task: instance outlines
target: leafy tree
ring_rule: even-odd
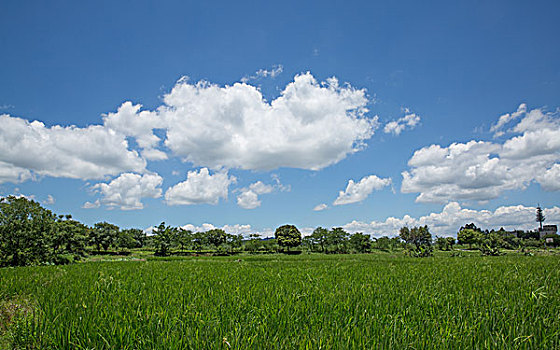
[[[179,228],[175,237],[176,239],[176,243],[181,247],[181,251],[184,251],[184,248],[192,243],[192,239],[193,239],[192,235],[192,231],[181,228]]]
[[[420,257],[428,256],[432,255],[432,237],[430,233],[427,225],[425,226],[414,227],[410,230],[407,226],[401,228],[400,231],[399,237],[409,245],[412,249],[411,253],[415,256]]]
[[[161,256],[165,256],[169,255],[172,247],[172,245],[175,240],[175,236],[177,229],[170,226],[166,226],[165,222],[161,222],[159,226],[153,230],[154,236],[155,251],[155,255]]]
[[[313,250],[317,250],[317,247],[320,247],[320,251],[323,252],[325,251],[325,246],[327,239],[327,238],[329,231],[326,229],[322,227],[317,227],[309,237],[310,242],[312,249]]]
[[[23,197],[8,196],[0,199],[0,265],[5,266],[20,266],[47,262],[51,261],[53,255],[49,247],[51,244],[53,232],[55,229],[55,222],[56,216],[50,211],[44,208],[38,203]]]
[[[435,244],[437,249],[447,251],[451,250],[456,240],[452,237],[438,237],[436,236]]]
[[[51,240],[52,253],[56,255],[63,254],[70,254],[74,256],[74,259],[85,255],[85,247],[87,240],[87,235],[89,230],[87,226],[77,221],[71,219],[70,215],[63,216],[61,214],[55,224],[55,228],[53,231],[52,242]]]
[[[241,247],[243,242],[243,236],[240,234],[236,235],[230,234],[226,234],[226,243],[230,248],[232,250]]]
[[[137,246],[137,242],[134,238],[133,233],[128,229],[124,229],[126,230],[121,230],[117,232],[115,239],[114,244],[115,247],[122,250],[136,248]]]
[[[113,224],[105,222],[101,222],[95,224],[93,228],[90,232],[89,238],[91,243],[97,246],[97,251],[101,251],[101,247],[106,251],[115,244],[119,231],[119,227]]]
[[[370,250],[371,246],[371,242],[370,237],[369,235],[366,235],[360,232],[350,235],[349,242],[350,247],[355,251],[360,253],[364,253]]]
[[[545,220],[546,219],[543,213],[542,209],[539,204],[536,209],[536,222],[538,222],[540,226],[540,230],[542,230],[542,224]]]
[[[214,246],[216,248],[217,248],[226,242],[226,234],[224,230],[220,229],[211,229],[205,233],[207,243]]]
[[[279,246],[282,247],[286,247],[288,250],[292,247],[296,247],[300,245],[302,241],[301,234],[299,230],[293,225],[285,225],[278,227],[275,231],[275,237]]]
[[[328,233],[326,237],[325,243],[329,252],[341,253],[346,251],[346,244],[348,240],[349,235],[350,234],[340,227],[332,228]]]
[[[471,249],[472,245],[480,243],[482,239],[482,232],[478,230],[467,228],[463,228],[458,232],[457,237],[457,242],[460,244],[468,244]]]
[[[499,248],[503,243],[502,239],[501,239],[500,235],[493,231],[488,233],[483,234],[479,245],[479,249],[483,255],[489,255],[494,256],[501,255]]]
[[[432,237],[427,226],[414,227],[411,229],[405,226],[400,229],[400,238],[407,243],[413,245],[417,247],[431,245],[432,243]]]
[[[119,246],[122,248],[140,248],[144,247],[147,243],[147,236],[145,230],[134,228],[129,229],[125,229],[120,232],[125,236],[122,238],[120,238]]]
[[[206,234],[203,232],[197,232],[192,235],[192,239],[191,241],[194,249],[198,251],[202,250],[203,247],[206,241]]]
[[[258,251],[262,246],[260,236],[260,234],[254,233],[253,233],[249,235],[249,240],[245,242],[245,249],[250,252],[254,253]]]

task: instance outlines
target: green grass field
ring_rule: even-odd
[[[275,255],[223,257],[194,257],[170,260],[91,262],[70,265],[0,269],[0,305],[3,309],[2,344],[6,347],[61,349],[345,349],[393,348],[398,349],[501,349],[505,348],[560,349],[560,260],[557,256],[445,257],[418,259],[384,254],[327,256],[306,254],[298,256]]]

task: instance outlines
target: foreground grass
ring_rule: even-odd
[[[143,261],[92,262],[67,266],[0,269],[0,300],[29,300],[37,309],[12,325],[8,341],[14,346],[53,349],[228,349],[257,349],[428,348],[448,349],[465,348],[499,349],[504,348],[560,348],[560,260],[557,256],[442,257],[418,259],[385,255],[348,255],[336,256],[314,255],[290,256],[272,255],[201,258],[188,258],[170,261],[151,260]]]

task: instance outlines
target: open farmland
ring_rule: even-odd
[[[512,348],[558,348],[560,344],[560,264],[557,256],[445,257],[418,259],[381,254],[359,255],[310,255],[297,256],[280,255],[228,257],[196,257],[174,260],[92,262],[63,266],[28,267],[0,270],[0,299],[4,305],[18,304],[27,310],[14,319],[3,336],[3,344],[21,347],[91,349],[251,349],[416,348],[480,348],[489,349]]]

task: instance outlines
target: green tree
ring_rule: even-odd
[[[119,227],[113,224],[105,222],[100,222],[95,224],[92,230],[90,230],[89,239],[91,244],[95,245],[97,247],[97,251],[101,251],[101,247],[106,251],[112,246],[114,246],[116,242],[117,236],[119,233]]]
[[[427,225],[425,226],[414,227],[410,230],[407,226],[401,228],[399,236],[402,240],[406,242],[411,249],[411,253],[415,256],[420,257],[428,256],[432,255],[432,237],[430,233]]]
[[[224,230],[220,229],[211,229],[205,233],[207,243],[214,246],[216,248],[217,248],[223,244],[226,243],[226,234]]]
[[[177,229],[170,226],[166,226],[165,222],[161,222],[159,226],[153,230],[154,238],[155,251],[155,255],[162,256],[167,256],[170,254],[173,243],[175,241],[175,237]]]
[[[481,235],[481,239],[479,243],[479,249],[483,255],[489,255],[493,256],[502,255],[499,249],[503,244],[503,240],[497,232],[492,231]]]
[[[326,237],[325,243],[327,247],[327,251],[335,253],[341,253],[346,252],[346,246],[348,239],[349,235],[350,234],[340,227],[332,228],[328,233]]]
[[[179,228],[175,237],[176,238],[176,242],[180,247],[181,251],[184,251],[184,248],[192,243],[192,231],[181,228]]]
[[[542,229],[542,224],[545,220],[546,219],[543,213],[542,209],[539,204],[536,209],[536,222],[538,222],[540,226],[539,226],[541,231]]]
[[[250,252],[253,253],[257,252],[262,246],[260,236],[260,234],[254,233],[253,233],[249,235],[249,240],[245,242],[244,249],[245,249]]]
[[[197,232],[192,235],[192,239],[191,241],[194,249],[198,251],[201,251],[206,242],[206,234],[203,232]]]
[[[312,233],[309,237],[309,240],[311,247],[312,250],[319,250],[320,252],[324,252],[325,250],[325,246],[327,238],[329,231],[326,229],[322,227],[317,227]]]
[[[236,235],[232,234],[226,234],[226,243],[228,247],[230,252],[234,250],[234,249],[238,249],[242,246],[243,242],[243,236],[240,234]]]
[[[52,250],[49,249],[52,243],[52,238],[55,228],[55,222],[56,216],[50,211],[44,208],[38,203],[23,197],[8,196],[4,198],[0,198],[0,265],[5,266],[19,266],[49,262],[53,258]]]
[[[463,228],[458,232],[457,236],[457,240],[458,244],[468,244],[471,249],[473,245],[481,243],[482,238],[482,232],[474,229],[467,228]]]
[[[371,247],[371,240],[369,235],[366,235],[360,232],[359,232],[351,235],[350,234],[349,243],[350,247],[355,251],[360,253],[364,253],[369,251]]]
[[[448,251],[452,249],[452,248],[455,243],[455,239],[452,237],[437,237],[436,235],[435,244],[436,248],[440,250]]]
[[[85,246],[87,242],[87,236],[89,230],[87,226],[77,221],[72,220],[70,215],[65,216],[59,216],[59,219],[55,223],[55,227],[51,241],[52,253],[56,255],[65,254],[72,254],[74,261],[80,257],[85,255]]]
[[[278,227],[275,231],[275,237],[279,246],[281,247],[285,247],[289,250],[290,248],[299,246],[301,244],[302,240],[301,234],[299,230],[293,225],[285,225]]]

